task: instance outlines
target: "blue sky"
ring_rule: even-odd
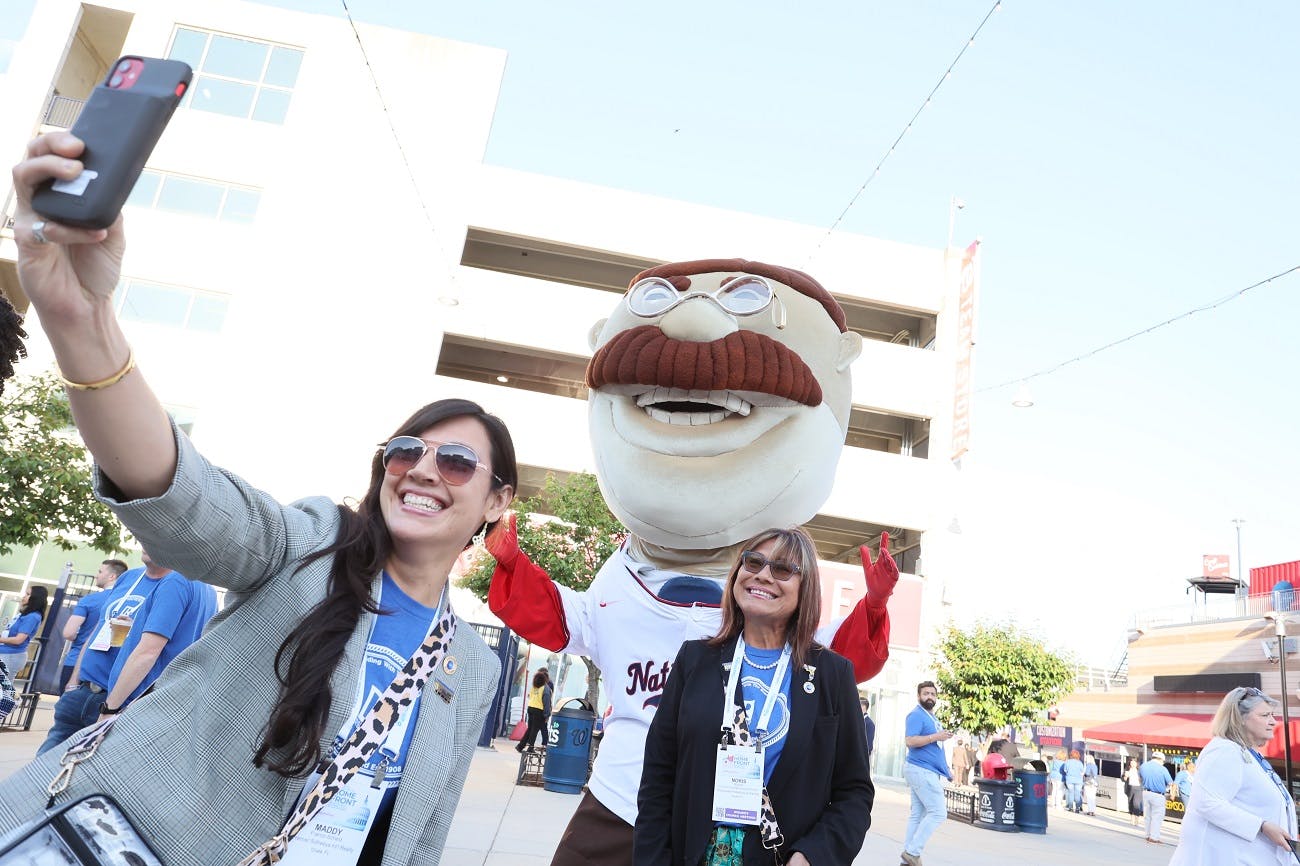
[[[933,248],[946,242],[950,196],[964,199],[953,240],[984,242],[975,372],[974,447],[957,502],[963,561],[946,594],[957,620],[1011,615],[1088,660],[1104,664],[1118,646],[1133,609],[1187,605],[1186,578],[1199,573],[1201,553],[1237,553],[1232,518],[1241,517],[1246,566],[1300,559],[1300,460],[1297,456],[1300,272],[1033,382],[1034,408],[1010,407],[1014,387],[987,389],[1035,373],[1300,264],[1300,112],[1296,112],[1300,4],[1285,0],[1240,4],[1163,0],[1075,4],[1010,1],[997,11],[839,228]],[[830,227],[993,5],[991,0],[831,0],[816,4],[753,2],[626,4],[348,0],[358,20],[507,49],[509,58],[487,157],[493,164]],[[275,0],[274,5],[342,16],[339,0]]]
[[[1250,4],[1165,2],[1011,3],[995,13],[840,228],[932,248],[946,242],[950,196],[964,198],[954,240],[984,239],[975,369],[977,389],[1027,376],[1300,264],[1300,114],[1295,109],[1300,5],[1280,0]],[[1014,387],[977,394],[974,449],[959,503],[964,563],[947,592],[958,620],[1012,615],[1089,661],[1108,662],[1134,609],[1189,604],[1185,578],[1198,574],[1202,553],[1236,553],[1235,517],[1245,518],[1242,541],[1247,566],[1300,559],[1300,460],[1297,456],[1300,282],[1299,272],[1088,360],[1032,381],[1033,409],[1010,407]],[[357,19],[507,49],[510,56],[487,154],[494,164],[820,225],[833,223],[993,5],[985,0],[893,0],[889,2],[624,4],[507,2],[467,4],[350,0]],[[339,15],[341,4],[295,0],[276,4]]]

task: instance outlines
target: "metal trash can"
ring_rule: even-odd
[[[980,778],[978,782],[978,801],[976,807],[976,826],[1000,832],[1019,832],[1020,828],[1016,824],[1015,795],[1018,783],[1013,780],[1000,780]]]
[[[551,716],[551,739],[548,745],[542,775],[544,790],[572,794],[580,794],[587,780],[589,772],[592,731],[596,715],[589,703],[582,699],[572,698]],[[580,706],[572,707],[568,705],[575,702]]]
[[[1015,823],[1023,832],[1039,834],[1047,833],[1048,813],[1048,788],[1046,771],[1026,770],[1016,771],[1015,776],[1018,786],[1015,796]]]

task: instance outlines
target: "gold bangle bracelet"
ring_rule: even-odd
[[[61,383],[68,389],[82,391],[93,391],[107,388],[119,382],[133,370],[136,366],[133,350],[129,348],[128,358],[124,366],[116,373],[104,379],[90,383],[80,383],[72,381],[60,374]]]

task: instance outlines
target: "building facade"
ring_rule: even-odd
[[[70,125],[90,91],[120,54],[177,57],[195,67],[194,81],[125,209],[129,246],[116,302],[140,364],[166,406],[210,457],[285,500],[320,493],[341,499],[365,489],[369,453],[414,408],[440,396],[468,396],[504,418],[516,436],[525,496],[535,491],[547,474],[592,470],[583,379],[590,329],[613,309],[633,273],[656,262],[738,256],[796,267],[812,273],[837,296],[866,345],[855,364],[851,426],[831,497],[809,527],[831,569],[831,604],[851,604],[862,592],[857,550],[888,531],[905,577],[896,606],[894,660],[873,684],[883,744],[909,708],[928,644],[942,617],[942,586],[953,555],[949,529],[960,464],[952,460],[958,353],[959,251],[922,248],[506,169],[482,162],[507,56],[503,51],[423,35],[229,0],[127,0],[97,4],[40,0],[0,76],[0,145],[15,156],[35,133]],[[67,554],[42,549],[0,559],[0,591],[55,578]],[[7,171],[0,178],[6,221],[0,236],[0,288],[23,309],[12,229],[13,198]],[[43,369],[52,359],[33,315],[31,355],[19,372]],[[880,769],[896,773],[901,749],[885,747]],[[77,568],[88,568],[100,555],[76,552]]]

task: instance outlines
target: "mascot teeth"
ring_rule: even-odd
[[[719,390],[693,390],[660,387],[640,394],[636,399],[637,406],[643,408],[652,419],[659,422],[682,426],[700,426],[719,422],[737,414],[747,417],[753,406],[732,392]]]

